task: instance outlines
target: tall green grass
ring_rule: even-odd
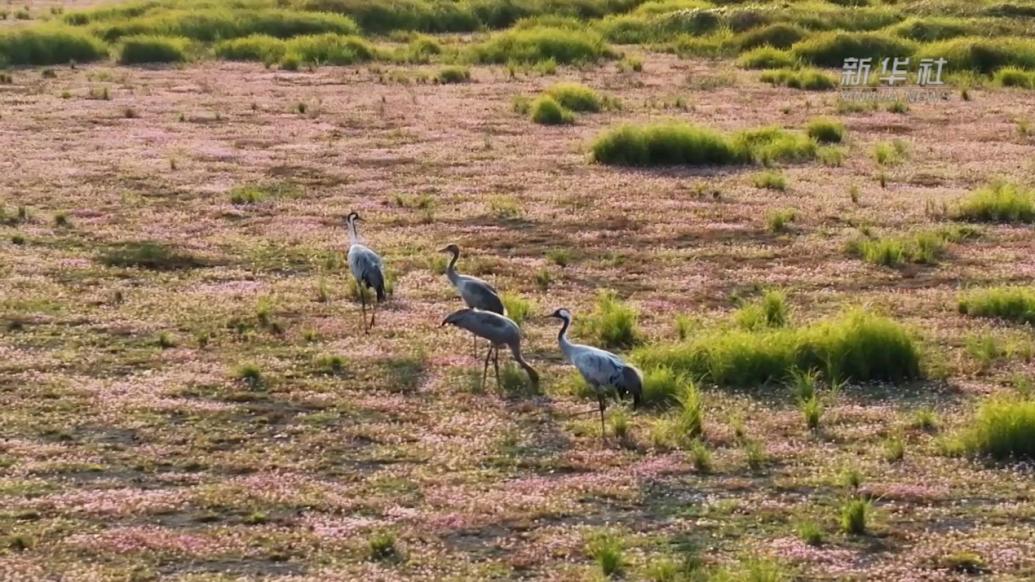
[[[620,300],[615,292],[610,290],[601,290],[598,294],[593,312],[578,320],[579,332],[595,339],[602,346],[611,348],[622,347],[630,347],[638,343],[641,339],[641,334],[638,327],[638,315],[637,311]]]
[[[1000,183],[983,187],[966,196],[960,203],[955,213],[958,218],[971,221],[1005,223],[1030,223],[1035,222],[1035,191],[1026,189],[1020,186],[1006,183]]]
[[[294,36],[329,33],[351,35],[359,34],[360,30],[354,21],[342,15],[279,9],[251,9],[240,7],[201,7],[192,10],[189,5],[182,8],[170,9],[121,20],[100,20],[87,26],[87,30],[108,41],[114,41],[128,35],[148,35],[179,36],[205,42],[210,42],[258,34],[263,34],[280,38],[288,38]]]
[[[919,42],[934,42],[972,34],[976,27],[967,21],[956,18],[922,17],[914,17],[892,26],[888,28],[888,32],[900,37]]]
[[[287,43],[287,53],[296,55],[304,62],[333,65],[348,65],[371,60],[375,57],[375,49],[365,40],[356,36],[344,36],[333,34],[322,34],[293,37]]]
[[[851,32],[835,31],[811,36],[793,46],[791,50],[794,55],[803,60],[817,65],[829,67],[841,67],[846,58],[872,58],[876,61],[886,57],[909,57],[916,51],[916,45],[911,41],[883,33],[869,32]]]
[[[280,61],[287,51],[287,43],[283,40],[267,35],[251,35],[244,37],[227,40],[215,44],[213,51],[217,57],[228,60],[251,61],[259,61],[267,63],[274,63]]]
[[[996,85],[1004,87],[1018,87],[1026,89],[1035,89],[1035,71],[1029,71],[1013,66],[1004,67],[996,71],[993,77],[993,81]]]
[[[119,64],[166,63],[184,62],[188,60],[189,39],[184,38],[168,37],[148,35],[140,35],[122,38],[120,45]]]
[[[807,36],[807,32],[799,26],[788,23],[775,23],[750,30],[739,35],[735,38],[735,42],[742,50],[765,46],[781,49],[785,49],[790,47]]]
[[[865,236],[849,242],[847,246],[848,252],[871,264],[890,267],[896,267],[906,263],[925,264],[934,264],[944,256],[948,243],[962,241],[977,235],[975,231],[968,228],[959,227],[924,231],[899,236],[879,237]]]
[[[544,125],[555,125],[570,124],[574,122],[574,116],[571,111],[559,103],[551,95],[542,95],[537,98],[531,103],[530,110],[530,115],[533,122]]]
[[[992,398],[981,402],[970,425],[960,438],[960,443],[965,451],[976,456],[987,456],[998,460],[1017,459],[1035,460],[1035,400],[1030,400],[1002,398]]]
[[[597,112],[601,110],[604,102],[600,95],[592,89],[577,83],[565,82],[556,84],[548,88],[545,93],[554,99],[562,106],[572,111],[591,112]]]
[[[830,90],[836,88],[836,82],[832,77],[817,69],[805,68],[797,70],[776,69],[764,71],[760,76],[760,80],[773,85],[813,91],[821,91]]]
[[[66,64],[73,61],[82,63],[108,58],[108,49],[104,42],[82,31],[67,27],[47,25],[38,27],[14,30],[0,33],[0,64],[15,65],[43,65]]]
[[[609,49],[601,36],[597,32],[549,27],[538,27],[537,28],[510,30],[495,34],[484,42],[469,49],[469,55],[475,61],[485,63],[509,63],[534,64],[551,60],[559,64],[567,64],[591,62],[604,58],[611,58],[616,55]]]
[[[760,330],[716,329],[680,343],[652,345],[635,350],[634,359],[647,369],[654,367],[667,367],[676,372],[709,379],[719,385],[738,386],[751,386],[787,379],[793,371],[822,370],[833,380],[872,381],[899,381],[921,377],[920,348],[908,332],[894,321],[865,311],[853,310],[806,327],[765,328]]]
[[[737,66],[748,69],[778,69],[794,67],[797,63],[797,59],[787,51],[765,45],[748,51],[741,54],[736,61]]]
[[[754,162],[767,163],[778,161],[802,161],[814,158],[816,153],[816,143],[803,134],[788,131],[775,127],[768,127],[742,131],[728,136],[712,130],[681,123],[658,123],[644,126],[623,125],[600,134],[591,146],[594,160],[605,164],[635,166],[670,165],[724,165]]]
[[[967,70],[990,75],[1000,68],[1011,66],[1029,70],[1035,69],[1035,39],[1018,37],[1013,38],[1007,37],[994,38],[978,37],[963,37],[924,45],[915,53],[918,58],[946,59],[952,71]]]
[[[960,297],[958,305],[959,313],[979,317],[997,318],[1035,325],[1035,287],[1001,287],[973,290]]]
[[[840,143],[843,139],[845,129],[843,123],[829,118],[815,118],[809,121],[807,128],[807,134],[814,139],[822,143]]]

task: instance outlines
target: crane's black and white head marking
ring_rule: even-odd
[[[554,311],[550,316],[551,317],[559,319],[563,321],[570,321],[572,317],[570,311],[564,308],[561,308]]]
[[[361,220],[360,216],[355,211],[351,211],[346,217],[345,220],[346,224],[350,224],[354,221],[358,221]]]
[[[453,254],[459,255],[460,251],[459,247],[454,243],[450,243],[450,244],[440,249],[439,248],[439,252],[445,252]]]

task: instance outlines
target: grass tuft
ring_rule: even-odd
[[[797,59],[787,51],[776,48],[767,45],[758,47],[743,53],[736,59],[736,66],[747,69],[783,69],[795,67],[797,63]]]
[[[604,101],[598,93],[592,89],[579,83],[557,83],[544,92],[566,109],[579,112],[598,112],[602,109]]]
[[[809,122],[807,129],[807,134],[818,142],[823,143],[839,143],[843,140],[844,134],[844,125],[838,121],[826,118],[815,118]]]
[[[867,525],[868,517],[872,509],[871,503],[866,500],[857,498],[850,500],[842,506],[840,516],[840,522],[842,531],[849,534],[856,535],[864,535],[867,531]]]
[[[755,331],[717,329],[702,333],[689,340],[672,344],[657,344],[641,348],[634,353],[634,359],[645,368],[666,366],[694,377],[706,377],[715,384],[733,386],[754,386],[785,379],[795,370],[821,369],[830,381],[899,381],[921,377],[920,349],[907,331],[892,320],[863,311],[853,310],[806,327],[767,329]]]
[[[638,327],[638,315],[637,311],[620,300],[615,292],[610,290],[601,290],[597,295],[595,308],[589,315],[578,320],[582,334],[594,338],[601,346],[609,348],[617,348],[630,347],[638,343],[641,337]]]
[[[167,37],[151,35],[137,35],[125,37],[121,40],[119,58],[119,64],[166,63],[175,63],[188,61],[189,39],[177,37]]]
[[[101,255],[100,260],[105,266],[127,268],[138,268],[159,271],[169,271],[207,266],[206,262],[190,254],[183,252],[179,252],[159,243],[151,241],[140,241],[124,243],[112,248]]]
[[[622,540],[613,534],[605,533],[600,533],[591,537],[586,545],[586,551],[589,556],[596,561],[603,575],[608,577],[622,574],[625,564]]]
[[[495,34],[483,43],[470,48],[470,55],[473,60],[483,63],[513,63],[531,65],[552,61],[558,64],[575,64],[595,61],[615,56],[598,33],[590,31],[545,26],[510,30]]]
[[[470,68],[459,66],[449,66],[441,69],[435,77],[439,84],[457,84],[469,82],[471,79]]]
[[[981,222],[1006,223],[1030,223],[1035,222],[1035,191],[1025,189],[1021,186],[1005,183],[1000,183],[981,188],[968,195],[960,203],[955,216],[960,219]]]
[[[1035,401],[1027,399],[998,397],[987,399],[980,404],[975,415],[961,437],[961,445],[967,453],[976,456],[986,456],[998,460],[1020,459],[1029,460],[1035,459]]]
[[[572,112],[560,104],[552,97],[548,95],[542,95],[534,100],[531,105],[531,119],[536,123],[546,125],[555,125],[570,124],[574,122],[574,116]]]
[[[821,91],[835,89],[836,81],[830,76],[817,69],[806,69],[792,70],[780,69],[764,71],[760,76],[760,80],[775,86],[785,86],[790,88],[814,91]]]
[[[72,61],[82,63],[100,60],[108,57],[108,49],[104,42],[80,30],[58,26],[47,25],[39,27],[18,29],[0,34],[0,63],[11,65],[45,65],[66,64]]]
[[[1035,325],[1035,288],[1027,287],[997,287],[970,291],[959,299],[958,308],[960,313],[978,317],[997,318],[1010,321]]]

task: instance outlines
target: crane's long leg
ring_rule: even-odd
[[[361,301],[361,309],[364,332],[368,334],[369,330],[367,325],[366,308],[365,293],[362,282],[358,278],[356,282]]]
[[[472,333],[473,345],[473,356],[477,361],[478,357],[478,348],[477,346],[478,342],[478,336],[473,334]]]
[[[602,393],[598,391],[598,397],[600,414],[601,428],[601,434],[602,444],[606,444],[606,438],[604,416],[605,406],[606,408],[604,397]]]
[[[482,389],[484,389],[485,384],[487,376],[487,372],[490,358],[492,354],[492,350],[491,348],[487,353],[484,364],[483,371],[483,375],[481,385]]]
[[[491,346],[490,351],[494,353],[493,363],[494,363],[495,372],[497,383],[497,390],[501,389],[499,361],[499,346]]]
[[[370,322],[370,326],[371,330],[374,327],[376,315],[376,306],[377,302],[375,299],[371,304],[371,310],[372,312]]]

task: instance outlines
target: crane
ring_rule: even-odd
[[[489,361],[495,350],[495,355],[493,359],[498,387],[500,386],[499,351],[499,346],[507,346],[510,350],[515,361],[526,371],[533,386],[537,386],[539,382],[539,375],[522,357],[520,345],[521,341],[521,334],[520,329],[514,321],[500,314],[476,309],[464,308],[449,314],[443,321],[441,326],[452,325],[470,332],[477,336],[489,340],[491,347],[486,357],[483,369],[482,384],[483,388],[486,380]]]
[[[376,315],[376,304],[372,304],[372,314],[368,325],[366,317],[366,289],[373,289],[376,295],[376,302],[380,303],[386,299],[385,280],[382,260],[378,254],[362,243],[358,233],[357,222],[361,220],[360,216],[353,210],[346,216],[346,221],[350,242],[347,259],[350,270],[356,282],[361,301],[364,331],[368,333],[374,324]]]
[[[572,314],[568,309],[560,308],[553,312],[550,317],[560,319],[563,323],[558,335],[558,340],[561,350],[570,363],[574,365],[598,397],[601,425],[601,438],[605,440],[604,413],[606,407],[605,396],[611,387],[621,396],[631,395],[634,408],[639,405],[642,398],[642,374],[638,369],[626,363],[618,356],[610,352],[591,346],[571,343],[567,337],[567,332],[572,320]]]
[[[458,245],[451,243],[439,251],[451,253],[452,257],[446,269],[446,275],[449,281],[458,292],[467,307],[506,316],[506,311],[499,294],[491,284],[479,278],[460,274],[455,268],[460,255],[460,250]],[[477,359],[477,343],[475,339],[475,356]],[[490,347],[490,352],[495,348]]]

